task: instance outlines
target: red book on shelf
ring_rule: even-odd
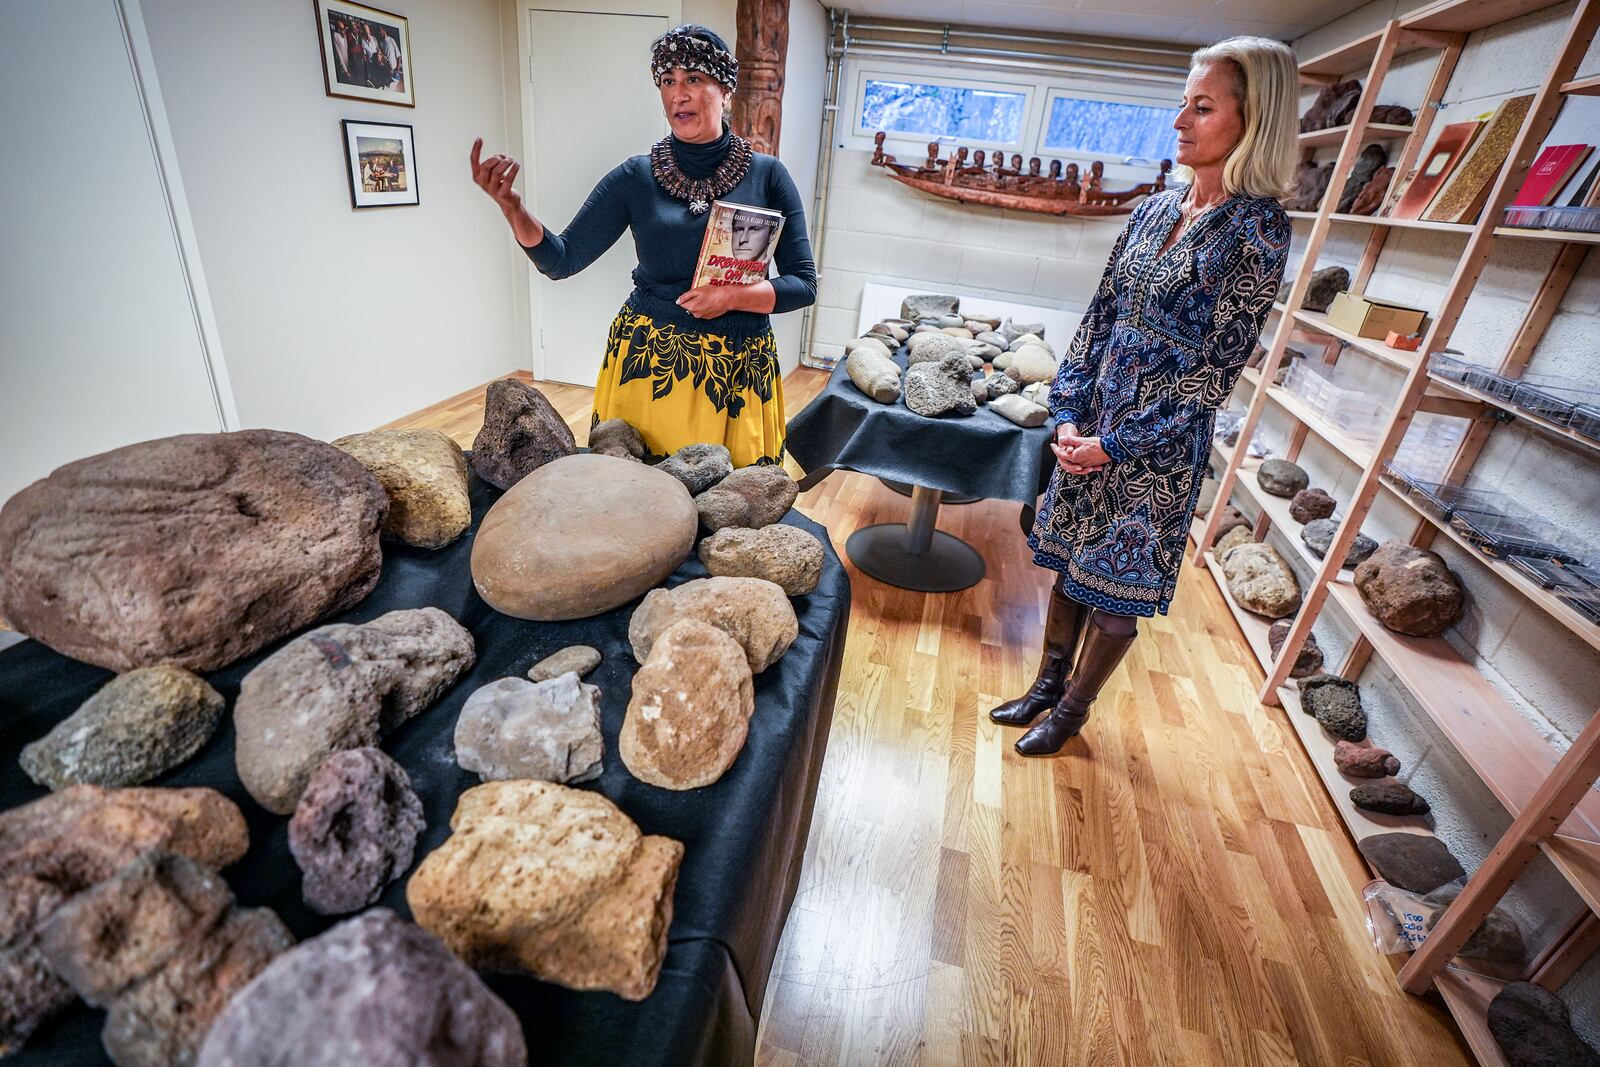
[[[1550,145],[1543,148],[1511,203],[1521,206],[1548,206],[1568,179],[1593,150],[1593,146],[1581,144]]]
[[[1479,131],[1482,122],[1474,120],[1445,126],[1440,132],[1433,145],[1423,156],[1409,180],[1404,193],[1392,212],[1394,219],[1417,219],[1427,207],[1440,187],[1450,175],[1456,164],[1464,155]]]

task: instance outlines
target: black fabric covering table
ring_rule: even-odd
[[[445,611],[473,632],[478,657],[472,670],[437,703],[384,739],[381,746],[405,768],[425,807],[427,824],[410,872],[387,888],[378,903],[409,917],[403,886],[420,859],[446,839],[457,796],[479,781],[454,761],[453,730],[461,705],[475,689],[504,676],[521,676],[537,661],[569,644],[589,644],[605,657],[587,681],[601,686],[606,768],[596,787],[649,833],[670,836],[685,844],[664,966],[654,994],[637,1004],[608,993],[578,993],[524,976],[484,976],[522,1019],[532,1064],[635,1065],[750,1064],[754,1057],[756,1026],[777,944],[798,882],[841,666],[850,600],[848,579],[821,526],[792,511],[784,521],[819,536],[827,557],[818,590],[794,600],[800,636],[782,659],[755,678],[755,709],[746,746],[732,768],[715,785],[685,793],[660,789],[631,778],[618,754],[617,741],[636,667],[626,635],[633,603],[594,618],[563,623],[535,623],[498,614],[481,600],[472,584],[468,561],[478,522],[500,492],[473,477],[473,530],[437,552],[386,545],[381,582],[362,604],[331,621],[364,622],[393,609],[433,606]],[[250,828],[250,853],[224,873],[242,906],[270,906],[302,941],[338,921],[312,913],[300,900],[300,874],[287,849],[287,818],[272,815],[251,800],[234,771],[234,734],[230,716],[199,756],[148,785],[215,787],[239,805]],[[16,759],[23,745],[44,734],[113,676],[110,672],[68,659],[31,640],[0,652],[0,811],[46,795],[21,772]],[[8,1064],[104,1064],[99,1035],[104,1015],[80,1002],[40,1030]],[[275,647],[206,677],[233,704],[240,680]],[[693,555],[665,584],[707,576]]]
[[[836,468],[972,497],[1013,500],[1031,507],[1047,484],[1054,458],[1048,448],[1054,421],[1033,429],[1022,428],[981,405],[975,415],[928,418],[906,408],[903,397],[893,404],[881,404],[854,387],[841,358],[823,392],[788,422],[787,450],[808,475],[801,485],[807,488]],[[904,372],[907,365],[904,346],[893,357]]]

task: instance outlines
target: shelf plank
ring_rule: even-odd
[[[1555,0],[1444,0],[1422,10],[1413,12],[1400,20],[1404,30],[1467,34],[1552,6]]]
[[[1415,638],[1389,631],[1369,613],[1353,585],[1337,583],[1329,588],[1330,599],[1337,603],[1460,754],[1514,817],[1553,770],[1561,754],[1525,719],[1443,638]],[[1600,794],[1591,790],[1560,828],[1563,835],[1600,847]]]
[[[1541,849],[1596,914],[1600,914],[1600,848],[1589,842],[1559,835],[1540,842]]]
[[[1376,339],[1363,337],[1328,323],[1326,313],[1299,309],[1294,312],[1294,318],[1301,324],[1344,342],[1351,347],[1375,358],[1396,369],[1409,372],[1419,359],[1418,353],[1391,347]]]
[[[1600,75],[1566,82],[1560,88],[1561,93],[1569,95],[1600,95]]]
[[[1422,219],[1403,219],[1386,216],[1371,216],[1342,213],[1334,213],[1329,216],[1332,222],[1366,225],[1391,229],[1417,229],[1464,234],[1470,234],[1475,228],[1472,224],[1436,222]]]
[[[1292,219],[1299,220],[1313,220],[1318,217],[1318,213],[1310,211],[1286,211],[1286,215]]]
[[[1303,147],[1313,147],[1337,145],[1342,144],[1352,127],[1348,124],[1298,134],[1299,145]],[[1380,123],[1369,123],[1365,129],[1362,142],[1405,139],[1413,132],[1414,127]]]
[[[1420,517],[1431,524],[1463,550],[1543,611],[1596,650],[1600,652],[1600,627],[1528,578],[1511,565],[1485,555],[1462,536],[1448,523],[1420,508],[1401,487],[1386,476],[1380,479],[1383,487],[1409,507]]]
[[[1436,390],[1481,402],[1507,412],[1519,419],[1551,435],[1559,437],[1593,451],[1600,451],[1600,441],[1580,434],[1568,427],[1559,425],[1545,418],[1526,411],[1502,399],[1455,381],[1430,374],[1430,381]]]
[[[1481,1067],[1510,1067],[1488,1027],[1486,1017],[1489,1004],[1506,983],[1451,966],[1444,969],[1435,979],[1436,986]]]
[[[1539,229],[1523,227],[1498,226],[1492,232],[1498,237],[1547,241],[1556,241],[1577,244],[1600,244],[1600,232],[1590,232],[1570,230]]]
[[[1271,386],[1266,391],[1266,397],[1304,424],[1315,434],[1351,462],[1362,468],[1370,467],[1374,458],[1370,445],[1356,440],[1338,429],[1309,407],[1303,400],[1279,386]]]
[[[1377,30],[1344,45],[1301,62],[1299,66],[1299,73],[1313,75],[1340,75],[1366,68],[1377,53],[1382,41],[1383,31]]]

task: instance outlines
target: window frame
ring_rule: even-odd
[[[892,142],[901,147],[914,144],[924,152],[928,143],[937,140],[941,145],[960,144],[970,148],[1022,153],[1029,142],[1035,118],[1038,87],[1025,81],[1001,81],[956,77],[926,68],[885,63],[858,66],[854,73],[854,87],[850,114],[849,139],[857,142],[868,151],[872,150],[876,129],[864,130],[861,126],[868,80],[911,82],[953,88],[1014,94],[1023,96],[1023,108],[1017,141],[991,141],[963,140],[954,135],[937,135],[887,130],[886,143]]]
[[[950,64],[875,56],[847,58],[844,83],[852,88],[845,116],[838,126],[835,141],[838,148],[872,152],[874,131],[860,128],[867,79],[911,81],[956,87],[1025,93],[1026,103],[1022,138],[1016,143],[986,142],[886,131],[885,150],[905,164],[925,159],[928,142],[936,140],[943,146],[956,145],[1023,156],[1079,164],[1082,169],[1097,160],[1105,164],[1105,176],[1116,184],[1151,181],[1160,160],[1127,162],[1087,153],[1043,149],[1051,101],[1062,96],[1154,107],[1177,107],[1181,103],[1183,84],[1174,78],[1169,87],[1154,79],[1106,88],[1101,80],[1057,71],[997,66],[980,70],[953,69]]]

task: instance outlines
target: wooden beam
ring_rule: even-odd
[[[1568,928],[1551,942],[1530,965],[1527,972],[1527,980],[1554,992],[1559,990],[1600,947],[1600,917],[1586,908],[1576,916]]]
[[[776,156],[779,149],[789,27],[789,0],[739,0],[737,10],[736,58],[739,62],[739,86],[733,97],[732,125],[734,132],[748,140],[755,151]]]

